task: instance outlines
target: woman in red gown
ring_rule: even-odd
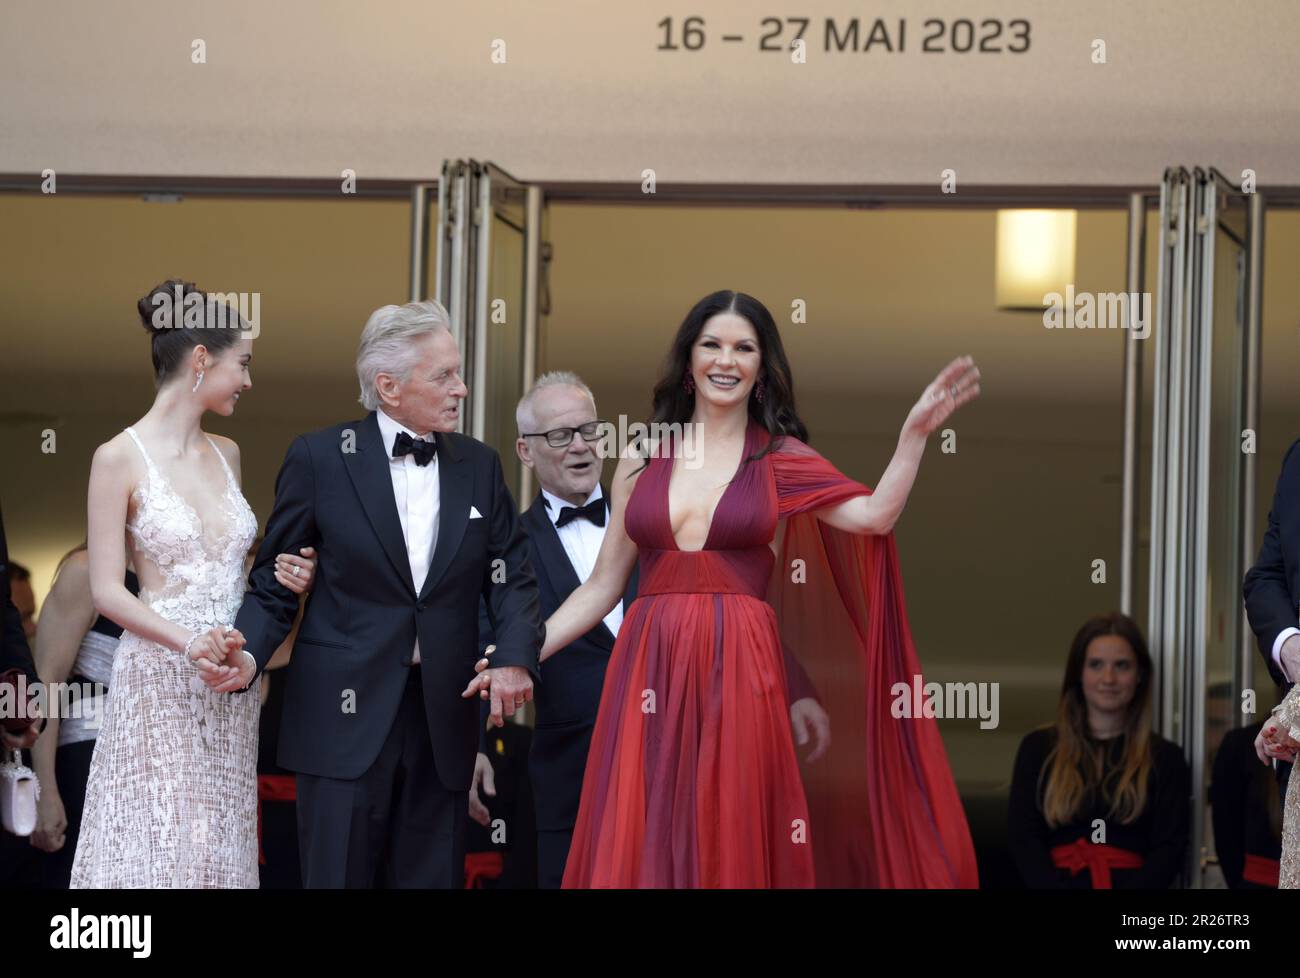
[[[543,660],[594,626],[620,598],[635,559],[641,560],[638,597],[627,610],[608,666],[563,885],[567,887],[806,887],[811,886],[976,887],[973,847],[934,719],[896,718],[890,708],[895,682],[910,685],[920,671],[909,634],[891,528],[906,502],[928,434],[978,391],[978,372],[968,357],[953,361],[926,390],[904,424],[898,449],[874,491],[846,477],[808,446],[806,430],[795,412],[790,370],[774,322],[761,302],[729,290],[705,297],[685,318],[654,394],[656,423],[691,427],[696,442],[669,434],[622,458],[612,483],[610,520],[594,572],[547,621]],[[801,775],[791,721],[802,739],[816,741]],[[484,688],[488,674],[482,671],[466,692]]]

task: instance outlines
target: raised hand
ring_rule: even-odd
[[[927,387],[910,412],[904,426],[905,430],[926,437],[941,426],[956,409],[977,397],[980,392],[980,373],[970,356],[953,359]]]
[[[317,565],[315,548],[307,547],[299,550],[300,556],[284,553],[277,555],[275,563],[275,579],[283,586],[300,595],[311,590]]]

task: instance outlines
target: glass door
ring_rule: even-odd
[[[1262,255],[1252,245],[1252,210],[1261,206],[1257,196],[1240,192],[1216,171],[1195,169],[1192,179],[1196,221],[1191,258],[1192,381],[1195,413],[1190,422],[1194,474],[1190,532],[1193,548],[1193,589],[1189,635],[1188,702],[1204,706],[1192,714],[1188,732],[1194,796],[1199,802],[1194,811],[1194,840],[1200,840],[1202,853],[1210,851],[1204,800],[1214,756],[1225,732],[1247,720],[1242,711],[1242,693],[1249,681],[1252,637],[1244,616],[1241,586],[1254,541],[1253,512],[1247,506],[1255,470],[1255,414],[1258,396],[1249,366],[1258,347],[1259,319],[1249,299],[1251,276]]]
[[[1241,583],[1254,543],[1255,434],[1258,405],[1259,296],[1263,203],[1257,194],[1243,194],[1214,169],[1169,169],[1162,184],[1156,307],[1148,637],[1156,667],[1156,721],[1158,732],[1183,748],[1192,770],[1192,841],[1187,876],[1189,886],[1202,886],[1211,849],[1206,794],[1215,751],[1227,729],[1254,719],[1242,714],[1242,694],[1252,681],[1251,635],[1242,608]]]
[[[541,308],[539,297],[542,274],[542,195],[539,188],[521,183],[493,164],[458,160],[445,162],[439,188],[439,227],[435,295],[447,308],[459,337],[469,391],[461,429],[499,451],[507,484],[522,507],[532,494],[530,472],[519,462],[515,449],[516,433],[515,406],[534,379]]]

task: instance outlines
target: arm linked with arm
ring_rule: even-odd
[[[265,668],[292,628],[299,609],[299,597],[275,579],[275,560],[279,553],[298,553],[302,547],[318,547],[319,535],[315,517],[315,481],[310,451],[304,438],[298,437],[289,447],[276,481],[274,506],[266,524],[266,531],[249,576],[249,586],[235,624],[246,640],[245,650],[251,654],[256,666],[254,681]]]

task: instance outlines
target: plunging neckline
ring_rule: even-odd
[[[735,469],[709,514],[706,535],[702,545],[694,550],[680,547],[673,529],[671,502],[671,480],[675,471],[676,455],[669,455],[668,477],[665,481],[664,496],[665,513],[668,525],[668,534],[673,544],[674,550],[681,553],[699,553],[709,549],[717,513],[733,488],[749,454],[751,429],[755,426],[751,417],[747,422],[742,444],[741,458]]]
[[[207,524],[195,506],[183,495],[176,490],[170,479],[154,461],[145,448],[137,432],[132,427],[126,429],[135,442],[145,460],[148,473],[156,476],[165,491],[181,504],[191,517],[198,530],[198,538],[203,545],[211,544],[219,550],[234,525],[235,518],[230,506],[233,474],[221,453],[209,435],[204,435],[222,467],[225,475],[225,487],[217,507],[225,522],[221,534],[211,539],[206,534]],[[138,521],[139,513],[138,509],[136,515]]]

